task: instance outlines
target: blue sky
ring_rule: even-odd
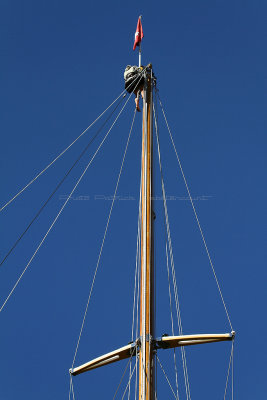
[[[193,197],[237,337],[235,347],[235,399],[264,399],[266,395],[266,345],[262,339],[266,334],[266,140],[266,99],[264,89],[266,74],[266,3],[262,1],[175,1],[131,3],[127,2],[13,1],[2,0],[0,5],[1,101],[1,199],[1,206],[41,170],[85,129],[123,90],[123,72],[126,64],[138,64],[138,55],[132,48],[138,15],[143,14],[143,63],[152,62],[158,81],[158,88]],[[68,370],[71,365],[85,305],[111,202],[103,199],[113,194],[135,104],[131,101],[83,180],[21,282],[0,315],[0,396],[2,400],[25,399],[68,399]],[[128,343],[131,338],[131,328],[140,164],[141,116],[137,117],[118,192],[120,200],[116,201],[77,358],[78,364]],[[175,198],[168,205],[184,333],[228,332],[229,328],[178,167],[162,117],[159,126],[167,195]],[[85,135],[45,174],[1,213],[1,256],[6,253],[96,131],[98,125]],[[63,203],[62,199],[71,189],[96,148],[97,142],[75,169],[0,270],[0,298],[3,302]],[[192,399],[223,398],[230,348],[228,343],[186,349]],[[166,332],[171,333],[164,242],[162,203],[159,199],[156,204],[157,337]],[[76,399],[112,398],[125,367],[124,361],[74,378]],[[172,353],[164,352],[159,355],[174,386]],[[172,393],[158,370],[158,398],[171,398]],[[160,196],[159,170],[155,162],[155,194]],[[181,382],[181,399],[186,398]],[[182,369],[178,378],[182,382]]]

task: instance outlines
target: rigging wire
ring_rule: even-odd
[[[169,261],[168,252],[167,237],[166,240],[166,262],[168,279],[169,295],[169,302],[170,308],[171,320],[172,336],[174,336],[174,324],[172,308],[172,302],[171,287],[170,280]],[[175,348],[174,349],[174,354],[173,352],[174,358],[174,363],[175,375],[176,383],[177,399],[179,400],[179,394],[178,379],[178,375],[176,359],[176,355]]]
[[[141,175],[140,178],[139,200],[139,207],[137,229],[136,255],[135,277],[134,290],[133,308],[132,323],[132,334],[131,339],[133,342],[134,338],[134,328],[136,325],[136,338],[137,340],[138,318],[138,312],[139,290],[139,274],[140,268],[139,270],[140,262],[140,235],[141,213]],[[128,400],[130,400],[130,390],[131,386],[129,384]],[[131,375],[131,364],[130,367],[129,375]],[[135,311],[136,313],[136,320],[135,317]]]
[[[75,400],[74,388],[73,384],[73,380],[71,380],[72,391],[73,399],[74,400]]]
[[[234,399],[234,340],[233,342],[233,348],[232,363],[232,400]]]
[[[179,334],[182,335],[183,333],[182,325],[180,308],[178,292],[175,272],[173,255],[172,246],[169,223],[166,196],[161,160],[160,151],[160,144],[159,140],[157,120],[155,118],[155,127],[157,143],[158,157],[161,177],[161,181],[163,200],[165,220],[166,235],[167,235],[171,265],[174,293],[175,299],[176,311],[178,323]],[[183,346],[181,346],[181,352],[182,356],[183,368],[185,383],[186,393],[187,399],[191,399],[188,374],[186,358],[185,350]],[[155,107],[153,103],[154,118],[155,116]]]
[[[0,262],[0,266],[2,266],[5,261],[13,251],[34,222],[38,217],[49,202],[60,187],[73,169],[77,164],[97,137],[116,110],[123,100],[124,96],[117,104],[93,137],[85,147],[76,160],[72,165],[70,169],[68,170],[60,181],[44,203],[27,226],[26,228],[21,234]]]
[[[30,181],[20,190],[6,203],[0,208],[0,212],[2,211],[10,204],[21,194],[33,183],[46,171],[62,156],[65,152],[71,148],[73,144],[74,144],[92,127],[105,113],[124,93],[125,95],[125,89],[104,111],[80,134],[69,146],[68,146],[57,156],[41,171]]]
[[[140,291],[140,284],[141,264],[141,251],[140,253],[141,245],[141,234],[139,230],[139,250],[138,269],[138,275],[137,279],[138,283],[137,292],[137,297],[136,316],[136,329],[135,336],[137,340],[138,334],[138,332],[140,321],[138,317],[139,317],[139,311]],[[136,370],[136,374],[135,393],[135,400],[136,400],[137,396],[138,373],[137,366],[139,358],[139,357],[140,356],[136,357],[136,366],[135,364]],[[140,219],[139,223],[141,224],[141,192],[140,195],[139,205],[140,209]]]
[[[229,378],[231,365],[232,365],[232,400],[233,400],[233,361],[234,345],[234,339],[232,342],[230,357],[228,367],[226,382],[224,394],[224,400],[226,399],[226,397],[228,385]]]
[[[77,353],[80,342],[81,337],[88,309],[95,281],[102,253],[106,237],[113,208],[121,175],[128,147],[135,119],[136,113],[136,109],[135,109],[133,118],[126,145],[118,177],[111,205],[104,233],[100,250],[98,257],[96,266],[93,278],[91,285],[87,302],[84,313],[82,322],[78,339],[76,347],[72,364],[72,368],[73,368]],[[124,106],[126,105],[129,100],[131,96],[127,99],[127,100]]]
[[[132,377],[135,371],[136,367],[136,364],[135,366],[130,377],[127,385],[123,394],[122,399],[123,400],[127,391],[129,385],[130,385]]]
[[[156,380],[155,385],[155,400],[157,400],[157,393],[158,377],[158,369],[157,365],[159,364],[155,363],[155,371],[156,369],[155,374],[155,378],[156,376],[155,382]]]
[[[139,202],[138,223],[137,234],[137,238],[136,249],[137,247],[136,254],[136,260],[135,275],[134,294],[133,307],[132,328],[132,334],[131,339],[133,342],[134,338],[134,334],[135,318],[135,310],[137,306],[137,302],[136,298],[137,296],[138,282],[139,284],[138,277],[138,271],[140,255],[140,234],[141,214],[141,177],[140,179]],[[136,316],[136,325],[137,323],[137,314]],[[137,338],[137,333],[136,336]]]
[[[72,395],[72,400],[75,400],[74,389],[72,376],[70,373],[70,378],[69,393],[69,400],[71,400],[71,393]]]
[[[96,151],[83,171],[63,205],[44,236],[43,237],[29,261],[13,287],[9,294],[2,305],[0,309],[0,313],[2,311],[4,307],[16,288],[25,273],[42,245],[46,239],[46,238],[56,222],[62,212],[69,201],[71,197],[74,192],[93,161],[95,157],[101,148],[112,129],[128,102],[132,94],[131,94],[126,101],[106,134],[98,147]],[[135,109],[135,113],[136,115],[136,111]]]
[[[137,353],[136,358],[135,367],[136,371],[136,375],[135,379],[136,377],[135,384],[135,400],[137,399],[137,388],[138,380],[137,373],[138,375],[137,367],[139,355]]]
[[[131,355],[132,356],[128,359],[130,360],[128,361],[123,373],[120,381],[117,387],[116,391],[114,395],[113,400],[115,399],[117,394],[122,382],[124,377],[129,365],[131,362],[133,355],[134,351]],[[137,351],[137,347],[135,347],[135,351]]]
[[[159,100],[162,111],[164,118],[170,137],[179,166],[182,175],[187,191],[193,210],[197,223],[202,239],[205,248],[209,261],[217,286],[225,311],[231,330],[233,331],[233,329],[229,314],[226,305],[218,279],[215,270],[209,251],[207,245],[201,225],[194,204],[188,184],[184,173],[180,159],[177,152],[176,148],[170,128],[167,120],[165,112],[163,108],[161,100],[157,91],[157,96]]]
[[[141,240],[141,235],[139,232],[139,257],[138,264],[139,262],[138,269],[138,274],[137,281],[138,279],[137,296],[136,317],[136,331],[135,336],[137,340],[138,333],[139,323],[138,315],[139,317],[139,308],[140,290],[140,278],[141,260],[140,256]],[[135,394],[135,398],[136,400],[137,392],[137,387],[138,379],[137,375],[138,373],[137,369],[138,357],[136,357],[136,375]]]
[[[174,398],[178,400],[178,398],[177,398],[173,388],[163,367],[161,363],[157,354],[156,353],[156,357],[159,364],[168,383],[171,390],[174,396]]]
[[[79,136],[57,156],[41,171],[30,181],[21,189],[7,202],[0,208],[0,212],[2,211],[10,204],[21,194],[33,183],[47,170],[67,151],[95,124],[109,109],[121,96],[125,97],[126,95],[126,89],[124,89],[116,99],[97,117]],[[131,84],[130,84],[128,89],[132,86],[138,81],[138,82],[134,89],[134,91],[141,79],[140,77],[142,77],[147,68],[146,66],[142,72],[142,73],[135,78]]]
[[[172,336],[174,336],[174,323],[172,307],[172,300],[171,285],[170,281],[169,260],[168,253],[167,234],[166,236],[166,264],[168,280],[169,301],[170,308],[171,322]],[[175,347],[173,350],[174,362],[175,377],[176,383],[177,399],[179,400],[179,394],[178,375],[176,357],[176,351]],[[153,109],[155,125],[155,128],[158,136],[158,125],[157,120],[158,122],[157,102],[156,102],[155,106]]]
[[[71,400],[71,396],[72,386],[72,377],[70,373],[70,377],[69,390],[69,400]]]

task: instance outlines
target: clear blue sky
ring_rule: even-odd
[[[138,55],[132,48],[138,15],[143,14],[143,63],[152,62],[158,79],[158,87],[191,190],[223,292],[237,337],[235,348],[235,399],[265,399],[266,392],[266,251],[266,98],[263,91],[266,78],[266,1],[227,0],[183,1],[125,2],[2,0],[0,6],[0,69],[1,191],[1,206],[87,127],[123,89],[123,73],[125,65],[138,63]],[[76,196],[88,196],[88,200],[71,200],[0,316],[0,400],[68,399],[68,370],[71,365],[90,284],[95,266],[110,205],[110,200],[95,200],[96,196],[112,196],[135,104],[131,101],[101,152],[77,189]],[[133,200],[116,202],[77,358],[76,365],[128,343],[131,338],[131,318],[137,219],[141,129],[141,116],[138,114],[118,193],[121,197],[130,196]],[[178,168],[166,130],[161,121],[160,130],[167,194],[177,199],[168,202],[184,333],[228,332],[229,328],[194,218]],[[1,255],[5,254],[94,133],[93,129],[22,195],[1,213]],[[192,399],[223,399],[230,344],[214,344],[187,350],[188,365]],[[68,193],[88,161],[92,149],[71,174],[49,205],[0,270],[0,298],[1,305],[64,201],[62,197]],[[157,335],[171,333],[164,249],[162,203],[158,200],[156,207],[157,312]],[[74,378],[76,399],[112,398],[125,366],[123,362]],[[168,386],[159,370],[159,399],[173,398]],[[171,353],[163,352],[160,356],[174,386]],[[157,179],[156,194],[160,196],[160,187]],[[178,376],[182,383],[182,369]]]

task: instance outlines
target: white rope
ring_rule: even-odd
[[[12,202],[21,194],[33,183],[49,168],[68,150],[94,125],[109,109],[125,92],[125,90],[104,110],[81,134],[67,147],[55,158],[40,172],[24,187],[13,197],[5,204],[0,208],[0,212],[2,211]]]
[[[155,107],[153,103],[154,118],[155,120],[155,127],[157,143],[158,155],[159,164],[161,176],[161,182],[163,198],[164,210],[165,220],[165,224],[168,242],[170,257],[173,282],[175,301],[176,309],[178,324],[179,334],[182,335],[183,333],[181,317],[179,299],[176,278],[173,255],[172,246],[168,215],[166,197],[165,187],[163,177],[162,165],[161,162],[160,147],[158,131],[158,127],[155,112]],[[182,345],[181,349],[183,368],[185,383],[186,393],[187,399],[191,399],[187,366],[185,350]]]
[[[72,367],[73,368],[77,353],[84,325],[91,297],[99,265],[106,237],[113,208],[121,175],[124,164],[125,159],[129,143],[133,126],[136,114],[136,109],[135,109],[133,118],[124,153],[119,173],[114,193],[106,226],[104,233],[100,250],[96,266],[89,294],[85,310],[79,335],[75,351],[73,360]],[[131,97],[129,97],[124,106],[126,105],[130,98]]]
[[[25,273],[39,250],[46,239],[48,235],[58,219],[71,197],[74,192],[91,164],[104,143],[114,125],[119,117],[127,102],[125,102],[124,106],[123,106],[115,120],[101,142],[96,151],[83,171],[66,200],[58,213],[49,228],[39,244],[36,249],[29,261],[10,292],[0,309],[0,313],[2,311],[4,307],[16,288]]]
[[[174,396],[174,398],[178,400],[178,398],[177,398],[173,388],[172,387],[172,386],[164,369],[159,359],[157,353],[156,355],[157,359],[161,368],[166,379],[172,392]]]
[[[197,223],[202,239],[212,270],[217,286],[227,317],[231,329],[233,332],[233,329],[228,311],[224,299],[215,270],[209,251],[207,245],[204,235],[194,204],[188,184],[186,179],[184,173],[180,159],[177,152],[173,138],[167,119],[160,99],[159,96],[158,96],[162,111],[165,121],[170,137],[176,156],[183,178],[187,191],[193,210]]]

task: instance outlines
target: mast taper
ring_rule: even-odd
[[[165,349],[226,341],[233,341],[235,337],[235,332],[216,334],[197,334],[174,336],[163,336],[156,339],[154,324],[155,317],[154,312],[154,263],[153,256],[154,248],[153,225],[153,150],[153,126],[152,119],[153,97],[153,89],[152,66],[149,64],[146,68],[144,76],[143,114],[142,135],[142,158],[141,181],[141,261],[140,284],[140,337],[125,346],[103,355],[69,370],[70,374],[74,376],[130,357],[139,356],[139,400],[155,400],[155,352],[161,349]]]
[[[139,366],[139,400],[151,400],[155,398],[154,393],[154,351],[153,347],[154,331],[154,278],[153,255],[153,229],[152,206],[152,145],[152,135],[153,131],[152,126],[152,68],[146,74],[144,87],[143,110],[143,124],[142,147],[142,184],[141,207],[142,212],[141,229],[141,252],[140,313],[140,334],[141,346],[139,354],[140,359]]]

